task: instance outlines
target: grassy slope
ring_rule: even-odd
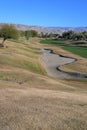
[[[22,44],[20,43],[6,41],[6,45],[8,45],[8,48],[0,49],[0,130],[8,130],[6,129],[13,130],[65,130],[63,129],[70,130],[80,130],[84,129],[85,130],[87,127],[87,118],[86,114],[87,108],[87,95],[86,97],[87,91],[87,80],[84,79],[80,80],[72,79],[74,80],[69,80],[53,79],[47,76],[40,62],[39,58],[41,54],[38,49],[43,45],[37,44],[38,40],[36,38],[34,41],[30,39],[30,42],[22,41]]]
[[[45,74],[45,73],[40,64],[38,59],[39,59],[40,52],[37,46],[33,47],[33,45],[30,47],[29,43],[23,44],[22,42],[22,44],[14,42],[7,42],[8,47],[10,43],[10,47],[4,49],[0,48],[0,66],[6,67],[7,66],[11,66],[17,68],[15,67],[20,68],[27,70],[29,70],[36,73]]]

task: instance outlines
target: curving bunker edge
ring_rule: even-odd
[[[76,73],[72,72],[66,72],[60,69],[60,66],[72,63],[73,62],[77,61],[77,59],[70,57],[57,54],[52,50],[50,49],[41,49],[41,50],[43,53],[42,57],[41,58],[41,59],[44,64],[44,66],[48,74],[49,75],[56,78],[87,78],[87,74]]]

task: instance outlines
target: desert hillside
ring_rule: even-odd
[[[5,45],[6,43],[7,48],[0,48],[0,130],[86,130],[87,128],[87,79],[63,79],[53,78],[47,75],[47,72],[46,72],[40,59],[42,53],[40,49],[44,47],[48,47],[52,48],[52,46],[44,45],[40,44],[38,39],[37,38],[33,39],[32,38],[28,41],[24,40],[26,39],[21,39],[18,41],[6,41]],[[57,52],[62,53],[66,53],[62,49],[58,47],[58,48],[54,47],[53,49]],[[70,54],[67,51],[67,55]]]

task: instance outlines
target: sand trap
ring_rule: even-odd
[[[42,57],[41,55],[41,60],[48,74],[49,75],[56,78],[87,78],[87,74],[73,73],[64,72],[58,68],[62,65],[68,64],[74,62],[75,62],[76,59],[62,56],[62,55],[55,54],[52,50],[46,49],[41,49],[41,50],[43,53]]]

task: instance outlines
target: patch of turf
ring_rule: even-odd
[[[73,53],[81,56],[82,57],[87,58],[87,47],[79,47],[73,46],[75,47],[71,46],[64,46],[63,49],[67,50]]]
[[[64,41],[52,40],[41,40],[40,43],[45,44],[59,44],[57,45],[61,44],[65,44]]]

